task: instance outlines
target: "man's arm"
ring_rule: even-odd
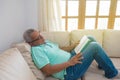
[[[69,46],[65,47],[60,47],[61,49],[69,52],[75,48],[79,43],[79,41]]]
[[[48,64],[41,69],[46,75],[50,75],[61,71],[65,69],[70,66],[72,66],[78,63],[82,63],[81,62],[80,60],[84,58],[82,56],[79,52],[79,54],[77,54],[74,56],[68,61],[60,64],[52,65]]]

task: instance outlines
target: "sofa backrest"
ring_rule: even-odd
[[[73,30],[71,33],[71,37],[70,41],[71,39],[71,44],[73,44],[80,40],[84,35],[90,35],[94,37],[100,44],[102,47],[103,35],[103,30]]]
[[[57,43],[61,46],[68,46],[72,44],[77,42],[79,40],[85,35],[91,35],[96,38],[96,39],[102,46],[103,34],[103,30],[76,30],[69,32],[63,31],[65,32],[60,31],[62,32],[41,32],[41,33],[44,37],[44,38],[52,41]]]
[[[59,31],[55,32],[41,32],[40,34],[44,36],[44,38],[52,41],[59,44],[61,46],[59,47],[64,46],[69,46],[70,44],[70,32],[64,31],[57,32]]]
[[[120,30],[74,30],[70,32],[44,32],[40,33],[46,38],[44,39],[48,39],[59,44],[61,46],[68,46],[77,42],[83,37],[81,36],[88,35],[92,35],[94,38],[95,36],[95,38],[105,50],[110,57],[120,57],[120,49],[119,45],[120,37],[119,39],[120,34]]]
[[[13,48],[9,49],[4,52],[0,54],[0,80],[36,80],[36,79],[32,72],[29,68],[23,57],[21,55],[17,48]]]
[[[107,53],[110,57],[120,57],[120,30],[104,30],[103,44],[103,47]]]

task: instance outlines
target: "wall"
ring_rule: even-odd
[[[29,28],[37,28],[38,26],[37,19],[38,21],[37,16],[37,0],[0,0],[0,53],[9,48],[10,48],[11,45],[15,43],[18,43],[23,41],[22,35],[25,30]]]

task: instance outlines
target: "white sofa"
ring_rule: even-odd
[[[23,42],[24,43],[19,43],[11,46],[15,48],[11,48],[0,54],[0,80],[59,80],[52,77],[45,77],[43,73],[39,70],[36,67],[33,62],[31,58],[30,51],[30,46],[27,44]],[[67,32],[43,32],[41,33],[45,38],[57,43],[62,47],[63,46],[70,46],[70,45],[75,43],[79,40],[80,40],[83,35],[91,35],[96,38],[96,39],[105,50],[107,52],[108,56],[110,56],[113,62],[117,69],[120,69],[120,46],[119,48],[120,42],[120,31],[118,30],[73,30],[75,31]],[[78,80],[111,80],[106,78],[105,79],[103,71],[98,69],[97,66],[97,64],[94,60],[92,64],[89,68],[85,74],[82,78]],[[67,50],[70,51],[70,48]],[[116,79],[119,80],[120,80],[120,79]]]

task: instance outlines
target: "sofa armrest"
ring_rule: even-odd
[[[0,54],[0,80],[36,80],[36,77],[35,77],[30,69],[22,56],[17,48],[12,48],[10,49],[9,49],[4,52]]]

